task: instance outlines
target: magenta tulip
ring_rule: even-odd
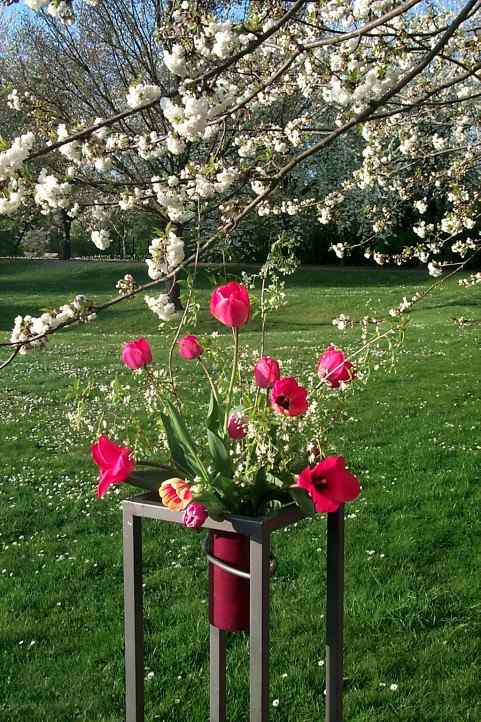
[[[239,412],[235,412],[229,416],[227,427],[227,431],[230,438],[235,439],[240,439],[245,437],[247,433],[247,428],[248,420],[246,416]]]
[[[212,293],[210,301],[210,312],[218,321],[227,326],[237,328],[245,324],[249,319],[251,307],[248,290],[242,285],[236,282],[231,282],[223,286],[218,287]]]
[[[206,507],[199,502],[192,502],[187,508],[183,514],[182,519],[184,526],[196,529],[200,528],[204,523],[208,516],[208,511]]]
[[[263,388],[271,388],[280,377],[280,369],[278,361],[268,356],[262,356],[257,362],[254,369],[254,378],[257,386]]]
[[[152,362],[152,352],[149,342],[144,338],[139,338],[139,339],[126,343],[123,345],[121,357],[124,364],[129,368],[133,370],[137,370],[145,367]]]
[[[189,335],[184,337],[178,341],[179,353],[182,358],[188,360],[192,360],[197,358],[201,356],[204,350],[199,342],[197,337],[193,335]]]
[[[313,467],[307,467],[300,473],[294,486],[302,488],[307,491],[313,502],[316,512],[335,512],[343,502],[355,500],[360,495],[360,484],[357,478],[346,469],[344,457],[338,456],[329,456]]]
[[[270,395],[270,400],[273,410],[277,413],[289,416],[297,416],[304,413],[308,409],[309,405],[307,398],[307,390],[298,384],[296,380],[292,377],[284,377],[275,382]]]
[[[341,383],[349,383],[355,376],[355,369],[353,365],[346,357],[343,351],[338,349],[334,345],[330,345],[319,359],[318,366],[318,374],[321,380],[328,384],[333,388],[338,388]]]
[[[99,483],[97,487],[97,497],[103,497],[107,489],[112,485],[120,484],[131,474],[135,467],[135,463],[132,457],[132,452],[128,447],[122,446],[118,446],[107,437],[103,435],[91,447],[91,452],[94,462],[98,465],[100,472],[100,476]]]

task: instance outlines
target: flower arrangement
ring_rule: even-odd
[[[293,375],[283,375],[281,362],[263,353],[248,369],[242,359],[241,330],[251,319],[252,306],[249,292],[245,285],[232,281],[213,290],[210,301],[210,314],[221,324],[231,329],[233,341],[232,365],[219,381],[209,367],[209,352],[197,336],[190,334],[176,340],[178,355],[184,361],[195,364],[210,388],[210,400],[194,433],[188,428],[189,406],[183,402],[175,382],[158,384],[156,391],[160,399],[160,416],[165,442],[166,460],[136,463],[133,451],[125,446],[118,446],[103,434],[92,447],[92,456],[101,471],[97,492],[100,498],[110,486],[126,482],[157,492],[163,504],[173,511],[182,512],[185,526],[198,529],[208,516],[220,520],[231,514],[256,516],[268,514],[293,501],[307,514],[336,511],[343,502],[354,500],[360,493],[360,483],[347,468],[343,456],[323,454],[320,429],[320,395],[324,389],[331,395],[340,394],[356,377],[356,368],[341,350],[331,345],[320,355],[312,389],[305,388]],[[154,382],[152,349],[147,339],[141,338],[124,344],[121,353],[122,363],[133,371],[149,374]]]

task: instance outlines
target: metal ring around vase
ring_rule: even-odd
[[[203,550],[209,562],[228,572],[240,577],[247,579],[250,579],[250,573],[233,566],[215,557],[210,553],[208,543],[208,538],[204,541]],[[270,569],[269,567],[270,576],[273,576],[277,568],[277,560],[275,556],[271,554],[270,561]]]

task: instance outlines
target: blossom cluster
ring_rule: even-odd
[[[95,317],[94,305],[91,300],[82,295],[77,295],[71,303],[65,304],[59,308],[47,311],[38,317],[17,315],[10,339],[13,344],[20,344],[20,353],[24,354],[37,348],[44,348],[47,344],[49,334],[59,327],[75,320],[86,321],[92,321]]]
[[[481,284],[481,272],[477,272],[469,275],[467,278],[461,279],[458,281],[459,285],[467,288],[479,285]]]
[[[140,47],[148,41],[149,63],[139,62],[139,73],[113,78],[111,105],[119,112],[105,118],[105,107],[94,112],[95,102],[69,118],[48,109],[40,97],[20,86],[8,85],[8,103],[22,119],[22,132],[0,151],[0,214],[11,214],[31,204],[47,215],[61,209],[89,230],[93,244],[102,251],[110,247],[115,213],[147,212],[160,218],[162,231],[152,242],[147,262],[151,279],[160,281],[185,259],[182,243],[169,239],[168,222],[182,225],[182,241],[205,229],[204,249],[213,248],[253,211],[269,222],[301,226],[305,217],[337,228],[340,238],[330,246],[336,257],[345,258],[355,248],[362,248],[365,257],[379,265],[421,262],[432,276],[441,276],[449,253],[463,261],[481,248],[477,227],[481,202],[477,172],[479,160],[479,120],[474,101],[477,89],[475,39],[477,11],[466,19],[449,10],[409,12],[384,1],[286,4],[280,0],[271,1],[269,14],[223,17],[200,4],[176,0],[157,16],[149,39],[139,38]],[[28,0],[28,5],[70,21],[74,18],[72,2]],[[41,155],[51,154],[56,164],[37,170],[28,163],[35,138],[28,125],[36,128],[36,144],[45,144]],[[412,220],[400,249],[393,252],[389,246],[406,217]],[[171,313],[161,296],[147,303],[165,317]],[[427,54],[438,43],[441,49],[426,63]],[[87,22],[96,22],[93,9]],[[43,127],[36,119],[48,117]]]
[[[149,247],[149,251],[151,258],[146,259],[148,270],[148,276],[154,280],[157,280],[165,276],[171,271],[179,266],[184,259],[185,255],[183,241],[172,230],[168,230],[164,237],[158,237],[153,239]]]

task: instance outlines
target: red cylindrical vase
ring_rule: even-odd
[[[249,631],[249,623],[250,580],[227,571],[210,562],[209,567],[209,620],[212,625],[220,629],[228,631]],[[229,565],[249,573],[250,559],[250,541],[248,537],[238,534],[210,531],[210,552],[212,556]]]

